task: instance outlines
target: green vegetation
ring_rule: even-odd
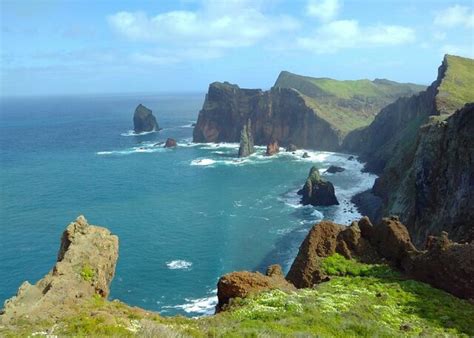
[[[95,271],[87,264],[85,264],[82,268],[81,272],[80,273],[81,277],[86,281],[91,282],[95,276]]]
[[[407,83],[399,83],[382,79],[377,79],[373,81],[367,80],[342,81],[326,78],[315,78],[293,74],[288,72],[281,72],[275,84],[276,87],[293,88],[299,91],[302,95],[306,103],[319,115],[341,131],[342,134],[346,134],[350,131],[367,125],[371,123],[374,117],[383,107],[392,102],[401,96],[410,96],[426,88],[423,86]]]
[[[469,102],[474,102],[474,60],[472,59],[449,55],[446,56],[447,68],[445,76],[438,89],[437,102],[438,109],[443,113],[452,113],[456,110],[459,109]]]
[[[201,337],[313,336],[332,337],[376,336],[381,337],[397,337],[421,335],[428,336],[474,336],[474,305],[423,283],[407,279],[384,264],[373,265],[360,263],[336,254],[322,261],[323,269],[332,276],[330,281],[321,284],[312,289],[304,289],[289,293],[278,290],[269,291],[243,299],[234,299],[229,310],[214,316],[195,319],[180,317],[162,317],[157,314],[131,307],[117,301],[107,301],[97,295],[78,308],[76,315],[66,318],[57,324],[43,323],[33,326],[25,320],[16,331],[0,331],[1,336],[27,336],[34,332],[47,332],[62,336],[103,336],[126,337],[132,336]]]

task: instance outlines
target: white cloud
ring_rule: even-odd
[[[441,46],[441,50],[442,54],[448,54],[462,56],[472,58],[474,58],[474,47],[471,43],[471,45],[468,44],[464,45],[444,44],[446,45]]]
[[[415,31],[408,27],[392,25],[361,26],[357,20],[340,20],[327,23],[318,28],[311,36],[299,38],[296,43],[302,48],[318,53],[333,53],[342,49],[355,48],[361,48],[381,46],[393,46],[408,43],[415,41]]]
[[[439,26],[448,28],[459,27],[474,28],[474,13],[473,9],[467,6],[454,5],[450,7],[436,13],[434,20],[434,24]]]
[[[307,15],[315,17],[323,21],[328,21],[332,20],[336,18],[338,13],[341,6],[338,0],[309,0],[306,7]]]
[[[205,0],[199,10],[193,11],[173,11],[161,13],[154,16],[150,16],[143,12],[128,12],[124,11],[113,14],[107,18],[111,27],[121,35],[133,41],[151,42],[165,46],[170,50],[174,50],[179,55],[169,60],[180,59],[201,53],[219,56],[226,50],[235,48],[252,46],[278,33],[290,31],[298,27],[298,22],[293,18],[286,16],[273,16],[264,14],[258,1],[238,0],[223,1],[215,0]],[[165,62],[169,56],[161,56],[155,55],[156,63]],[[151,61],[155,59],[143,57],[133,57],[137,60]]]

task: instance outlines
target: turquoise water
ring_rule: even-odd
[[[371,187],[375,176],[359,172],[363,164],[347,160],[348,155],[312,151],[310,159],[302,159],[303,150],[293,154],[283,153],[271,158],[263,156],[264,148],[260,147],[255,155],[242,161],[236,159],[238,144],[191,144],[192,126],[203,103],[204,94],[182,94],[178,95],[136,95],[11,99],[1,101],[0,128],[0,244],[0,303],[12,296],[24,279],[34,283],[54,265],[61,234],[66,225],[83,213],[90,223],[107,227],[120,238],[120,255],[111,295],[130,304],[161,312],[165,315],[181,314],[192,316],[212,313],[215,302],[216,282],[221,275],[234,270],[264,270],[267,265],[277,263],[288,269],[300,243],[313,223],[325,217],[345,224],[360,216],[349,201],[353,194]],[[300,207],[296,192],[303,183],[310,168],[314,163],[323,170],[333,163],[347,168],[344,173],[322,175],[334,183],[341,206],[321,208]],[[154,110],[163,131],[134,137],[131,133],[133,111],[138,103],[142,103]],[[168,137],[177,138],[179,146],[175,150],[154,146]]]

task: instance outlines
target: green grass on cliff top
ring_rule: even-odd
[[[243,299],[235,299],[229,310],[216,316],[194,319],[179,317],[167,318],[116,302],[105,301],[95,296],[87,306],[83,306],[74,317],[65,319],[54,326],[53,334],[60,336],[73,336],[156,337],[260,337],[289,336],[351,337],[358,336],[368,337],[437,336],[474,336],[474,305],[423,283],[406,279],[385,265],[369,265],[346,259],[337,254],[326,259],[322,264],[323,269],[333,277],[330,281],[319,285],[313,289],[304,289],[288,294],[278,290],[269,291]],[[48,332],[53,327],[53,323],[42,323],[35,327],[25,322],[14,331],[0,331],[0,336],[27,336],[35,332]]]
[[[366,79],[362,80],[354,80],[342,81],[326,78],[316,78],[298,75],[287,72],[281,72],[275,84],[276,87],[293,88],[300,92],[308,105],[315,110],[318,115],[326,120],[344,135],[350,131],[367,125],[371,123],[375,115],[385,106],[394,101],[401,96],[409,96],[425,89],[425,86],[407,83],[399,83],[383,79],[378,79],[371,81]]]
[[[439,91],[437,95],[437,104],[438,108],[441,112],[450,114],[464,106],[467,103],[474,102],[474,59],[465,58],[451,55],[446,55],[447,69],[445,76],[438,89]]]

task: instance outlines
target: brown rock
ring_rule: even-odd
[[[277,154],[279,151],[279,145],[277,141],[275,140],[268,143],[266,150],[266,156],[271,156]]]
[[[17,320],[22,317],[27,317],[29,321],[59,318],[70,314],[82,301],[89,300],[94,294],[106,298],[109,294],[109,286],[114,276],[116,263],[118,256],[118,238],[105,228],[89,225],[85,217],[81,216],[68,226],[62,236],[57,262],[51,271],[34,285],[24,282],[18,291],[17,295],[6,301],[3,313],[0,317],[0,323],[6,324],[13,320]]]
[[[172,138],[168,138],[166,141],[165,145],[163,146],[166,148],[176,147],[177,145],[177,144],[176,140]]]
[[[281,271],[281,266],[273,265],[267,269],[267,275],[264,275],[258,272],[250,272],[246,271],[234,272],[225,275],[219,279],[217,286],[218,303],[216,307],[216,313],[225,310],[226,305],[234,298],[242,298],[247,296],[253,294],[274,289],[279,289],[285,291],[292,291],[296,290],[294,286],[286,281]]]

